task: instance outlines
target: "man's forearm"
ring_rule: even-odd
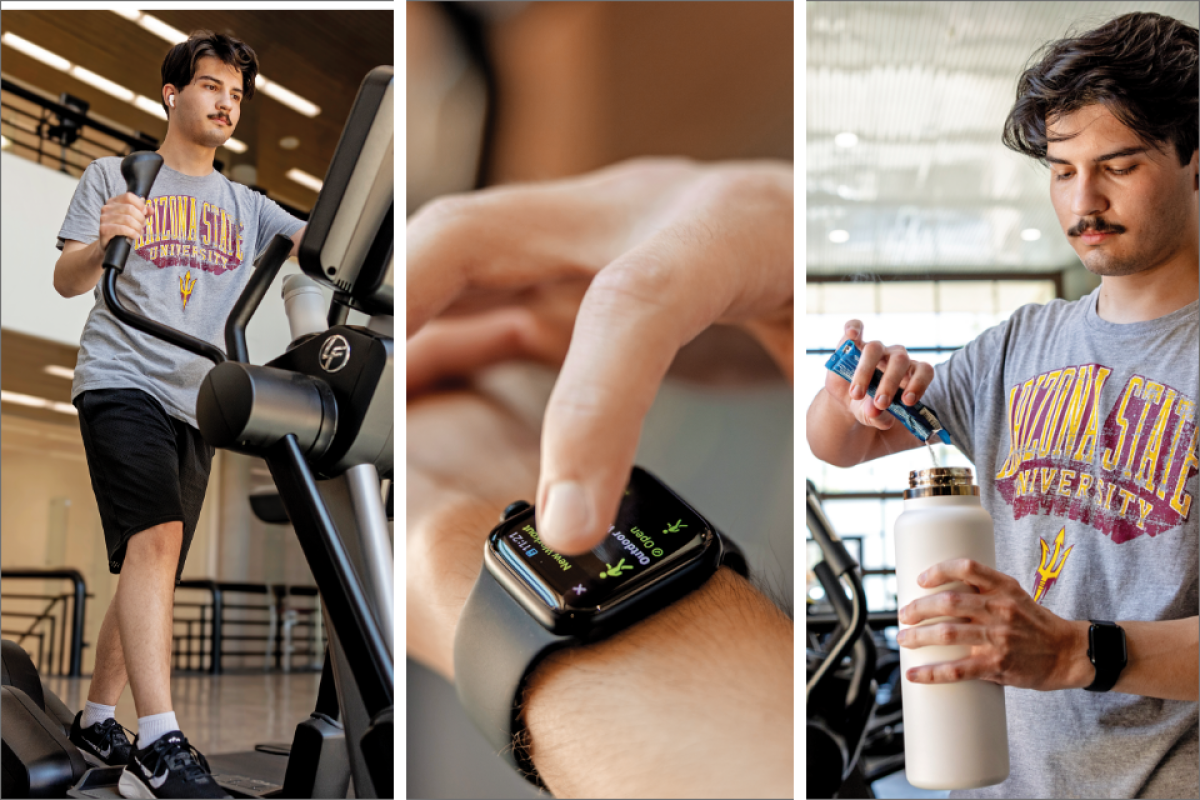
[[[812,402],[806,416],[806,436],[812,453],[821,460],[838,467],[851,467],[875,457],[873,453],[879,434],[878,430],[860,424],[848,410],[822,389]]]
[[[84,293],[95,287],[102,276],[104,252],[98,239],[85,247],[73,250],[60,256],[55,266],[53,282],[57,292],[64,297],[73,297]]]
[[[1163,699],[1195,701],[1199,698],[1198,683],[1200,679],[1200,616],[1185,619],[1153,622],[1141,621],[1118,621],[1126,636],[1128,663],[1111,691]],[[1087,656],[1089,622],[1084,620],[1071,622],[1073,640],[1066,649],[1068,656],[1063,668],[1063,689],[1084,688],[1095,680],[1095,670]]]
[[[716,797],[720,796],[791,797],[793,792],[793,623],[743,578],[724,568],[706,584],[682,600],[606,641],[554,654],[535,669],[525,696],[525,714],[535,766],[554,795],[562,797]]]

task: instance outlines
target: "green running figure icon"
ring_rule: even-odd
[[[687,525],[682,523],[682,520],[677,520],[677,522],[669,525],[664,529],[663,533],[665,534],[678,532],[682,528],[688,527]]]
[[[624,558],[621,558],[616,566],[611,565],[606,562],[607,570],[600,573],[599,577],[602,578],[610,576],[613,577],[617,577],[625,570],[629,570],[633,569],[633,565],[624,565]]]

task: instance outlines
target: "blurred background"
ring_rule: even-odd
[[[261,78],[231,140],[217,151],[214,167],[230,179],[265,194],[302,219],[307,219],[363,77],[375,66],[394,64],[393,11],[137,10],[126,4],[121,11],[5,10],[0,15],[0,296],[3,302],[0,335],[0,472],[4,502],[0,518],[4,637],[19,641],[47,676],[83,675],[62,690],[68,705],[80,708],[94,661],[94,642],[118,580],[108,570],[103,536],[70,392],[82,328],[95,301],[91,292],[66,300],[52,289],[56,237],[82,172],[96,158],[156,149],[168,129],[161,103],[161,64],[169,48],[199,28],[240,37],[258,54]],[[251,509],[251,495],[275,493],[265,462],[219,450],[183,578],[192,584],[177,591],[174,669],[186,679],[173,685],[180,719],[199,749],[237,749],[268,738],[290,741],[295,724],[312,710],[324,646],[311,573],[290,526],[258,518]],[[248,345],[257,364],[283,352],[291,340],[277,285],[248,327]],[[117,716],[130,724],[136,717],[127,692]],[[291,259],[276,280],[300,270]],[[74,601],[76,584],[86,595],[81,608]],[[84,621],[78,639],[72,635],[76,615]],[[274,682],[286,670],[294,682]],[[225,683],[210,680],[224,671]]]
[[[1048,197],[1049,172],[1036,162],[1005,149],[999,139],[1020,75],[1036,50],[1049,41],[1089,30],[1125,12],[1146,11],[1170,15],[1195,26],[1200,9],[1194,2],[807,2],[806,7],[807,198],[805,356],[799,372],[799,402],[806,407],[824,384],[824,364],[850,318],[863,320],[866,339],[903,344],[919,358],[936,364],[1025,303],[1082,297],[1099,284],[1081,265],[1061,232]],[[923,447],[850,469],[835,469],[815,459],[805,448],[799,463],[821,493],[829,519],[864,567],[864,588],[881,642],[894,650],[896,597],[892,528],[902,509],[901,493],[910,470],[932,466]],[[880,726],[875,756],[868,745],[865,769],[884,778],[873,783],[878,797],[944,797],[912,788],[895,769],[894,742]],[[806,589],[810,611],[833,614],[810,574]],[[942,466],[971,466],[956,449],[937,446]],[[880,704],[887,704],[892,687],[881,681]],[[808,569],[820,556],[810,538]]]
[[[696,159],[793,158],[793,5],[789,2],[548,2],[438,3],[408,2],[407,14],[407,213],[435,197],[478,187],[572,176],[635,156],[688,156]],[[793,392],[753,342],[717,329],[683,351],[646,420],[636,462],[659,475],[745,548],[758,582],[783,607],[791,608],[793,579]],[[411,661],[407,670],[407,792],[409,797],[522,798],[535,796],[533,788],[504,765],[471,726],[448,683]],[[714,386],[702,363],[706,347],[740,347],[755,382]]]

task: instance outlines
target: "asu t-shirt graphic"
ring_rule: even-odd
[[[178,269],[183,271],[178,280],[180,307],[185,310],[196,285],[196,277],[192,272],[206,272],[216,276],[238,268],[243,263],[243,236],[245,225],[226,209],[188,195],[159,196],[147,201],[146,224],[142,236],[135,240],[133,248],[137,255],[161,269]]]
[[[1040,559],[1039,564],[1035,572],[1030,593],[1035,602],[1041,603],[1057,581],[1074,547],[1068,547],[1064,550],[1064,539],[1066,531],[1065,526],[1058,531],[1053,543],[1053,549],[1046,539],[1039,537],[1040,553]]]
[[[1106,534],[1117,545],[1144,535],[1154,536],[1187,521],[1192,511],[1192,496],[1184,486],[1198,471],[1195,399],[1189,390],[1138,373],[1127,378],[1111,407],[1103,407],[1103,390],[1115,369],[1096,362],[1062,367],[1040,373],[1008,389],[1006,415],[1009,436],[1007,456],[995,477],[995,487],[1010,507],[1014,520],[1036,513],[1075,520]]]

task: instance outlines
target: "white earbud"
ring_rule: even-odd
[[[175,96],[171,95],[168,97],[168,101],[171,107],[174,107],[175,103],[174,102],[174,97]]]

